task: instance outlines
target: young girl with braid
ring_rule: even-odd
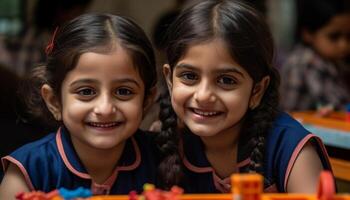
[[[161,133],[157,136],[158,146],[161,152],[161,160],[158,171],[161,183],[166,188],[177,183],[189,193],[204,193],[227,192],[231,189],[229,177],[232,173],[255,172],[263,174],[265,191],[284,192],[300,192],[307,193],[316,191],[319,174],[322,170],[330,168],[326,151],[320,139],[306,130],[295,120],[288,115],[278,110],[279,97],[278,88],[280,79],[277,71],[273,66],[273,40],[263,17],[252,8],[238,1],[224,0],[204,0],[183,10],[177,19],[170,27],[167,37],[166,50],[168,62],[163,68],[170,95],[163,97],[160,116],[162,124]]]

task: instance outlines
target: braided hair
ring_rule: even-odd
[[[241,133],[240,142],[247,142],[249,151],[247,153],[251,158],[250,164],[242,171],[251,172],[256,172],[264,175],[264,160],[265,138],[275,119],[278,113],[279,96],[278,91],[280,80],[278,72],[272,65],[274,52],[272,36],[267,25],[264,20],[264,17],[251,7],[241,2],[232,0],[203,0],[184,9],[169,28],[165,38],[168,63],[172,72],[177,63],[186,52],[189,47],[211,41],[218,38],[224,41],[227,46],[231,56],[241,66],[245,69],[252,78],[254,85],[260,82],[265,76],[270,76],[270,82],[267,88],[259,106],[253,110],[249,109],[244,117],[243,126]],[[160,117],[162,123],[162,127],[161,131],[158,135],[158,145],[161,155],[161,161],[159,167],[160,178],[164,188],[168,188],[175,184],[179,184],[182,176],[181,171],[182,166],[181,159],[179,152],[179,136],[177,126],[178,121],[175,113],[171,106],[169,94],[165,94],[162,99]],[[273,181],[265,179],[265,186],[270,185]]]

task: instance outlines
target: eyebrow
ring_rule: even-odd
[[[238,74],[242,77],[244,78],[245,77],[243,73],[238,69],[236,68],[238,67],[232,66],[225,66],[225,67],[218,69],[214,70],[214,73],[234,73]],[[177,65],[176,64],[175,68],[183,69],[187,69],[195,71],[197,71],[199,70],[192,65],[185,63],[181,63]]]
[[[75,81],[70,84],[70,86],[73,86],[79,84],[99,84],[98,80],[90,79],[86,78],[88,79],[80,79]],[[123,79],[119,79],[113,80],[112,84],[113,83],[132,83],[136,85],[136,86],[140,88],[141,87],[139,83],[133,79],[129,78],[121,78]]]
[[[182,69],[186,69],[196,71],[198,71],[198,69],[197,69],[193,66],[189,64],[183,63],[179,63],[181,64],[177,64],[175,67],[175,68]]]

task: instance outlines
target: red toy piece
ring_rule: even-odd
[[[17,195],[16,194],[16,199],[19,200],[50,200],[56,196],[60,195],[59,194],[58,190],[54,190],[48,193],[46,193],[39,191],[35,191],[26,193],[22,192]]]
[[[179,188],[181,187],[173,186],[170,191],[164,191],[157,189],[155,189],[153,185],[145,185],[143,194],[146,200],[179,200],[181,195],[183,194],[183,189]]]
[[[129,200],[138,200],[138,196],[136,192],[137,191],[131,191],[129,194]]]
[[[332,200],[335,194],[335,186],[333,176],[331,172],[329,171],[323,171],[320,176],[318,188],[317,197],[318,200]]]

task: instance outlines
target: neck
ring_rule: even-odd
[[[219,152],[224,152],[230,150],[237,145],[239,137],[240,127],[234,130],[231,128],[224,131],[216,134],[217,135],[206,137],[201,137],[201,139],[203,142],[205,146],[206,151]]]
[[[235,131],[231,129],[228,130],[217,134],[217,135],[210,137],[201,137],[205,147],[205,153],[209,161],[214,169],[216,173],[219,177],[224,178],[229,176],[233,173],[236,172],[238,145],[239,131]]]
[[[76,140],[72,139],[73,144],[80,159],[89,174],[96,183],[101,184],[105,182],[112,174],[116,167],[119,160],[121,156],[125,145],[125,141],[112,149],[97,149],[87,145],[83,144]]]

